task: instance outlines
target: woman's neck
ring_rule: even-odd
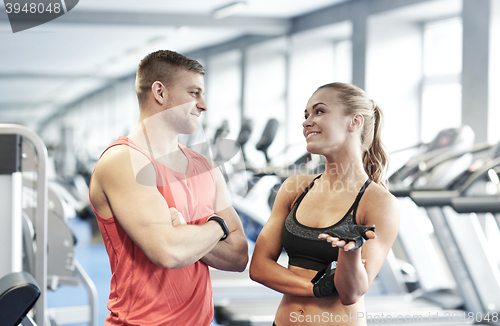
[[[365,182],[368,176],[364,169],[362,158],[361,151],[344,151],[346,150],[330,155],[325,155],[326,159],[325,170],[322,177],[323,181],[328,182],[331,190],[342,191],[340,190],[359,191],[359,182]]]

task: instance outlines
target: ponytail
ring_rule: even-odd
[[[370,146],[363,154],[363,161],[364,169],[368,176],[375,182],[387,188],[386,181],[386,174],[388,166],[389,158],[387,151],[381,139],[381,132],[383,120],[383,115],[381,110],[377,104],[373,102],[374,117],[373,134],[373,140]]]

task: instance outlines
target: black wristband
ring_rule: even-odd
[[[337,293],[334,281],[334,277],[337,265],[337,261],[333,261],[333,262],[326,266],[325,268],[321,269],[311,281],[314,284],[313,288],[313,292],[316,297],[320,298],[332,296]]]
[[[215,215],[208,218],[207,222],[211,220],[213,220],[217,222],[221,227],[224,233],[224,235],[220,240],[220,241],[224,241],[228,237],[229,233],[229,231],[226,223],[223,218]]]

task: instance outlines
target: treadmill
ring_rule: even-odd
[[[500,142],[493,152],[493,159],[483,165],[474,171],[470,172],[475,174],[470,178],[458,196],[454,196],[451,200],[451,204],[455,211],[459,213],[493,213],[500,228]],[[478,188],[485,191],[480,194]],[[492,187],[488,188],[489,183]]]
[[[481,157],[485,157],[492,146],[485,143],[474,145],[474,133],[467,125],[459,128],[446,129],[440,132],[428,146],[426,150],[413,158],[389,178],[389,190],[399,199],[401,210],[400,230],[395,245],[401,247],[403,254],[416,271],[418,281],[416,285],[417,290],[411,292],[416,297],[433,302],[444,309],[457,309],[463,306],[463,299],[456,290],[456,285],[443,256],[444,254],[439,248],[439,244],[433,233],[433,228],[424,212],[418,209],[413,201],[408,198],[411,192],[417,190],[445,190],[454,188],[463,178],[464,171],[467,171],[472,162]]]
[[[429,188],[411,192],[410,196],[416,204],[426,209],[428,216],[432,222],[436,236],[444,252],[451,271],[456,281],[458,291],[463,299],[465,310],[477,321],[482,321],[486,324],[495,325],[500,325],[498,319],[483,320],[484,317],[498,315],[500,311],[500,271],[497,263],[492,258],[483,229],[477,214],[466,214],[473,212],[498,212],[500,183],[498,177],[500,170],[500,143],[489,148],[485,155],[476,155],[467,169],[452,182],[448,189],[437,190]],[[487,184],[493,185],[494,194],[486,196]],[[479,192],[483,196],[474,196]]]

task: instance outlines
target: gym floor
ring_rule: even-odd
[[[77,239],[77,244],[75,248],[75,256],[86,272],[93,281],[98,291],[98,307],[99,313],[98,326],[104,325],[105,319],[109,311],[106,306],[109,294],[109,282],[111,278],[111,273],[107,254],[104,245],[96,241],[92,241],[92,234],[91,227],[88,221],[77,218],[68,219],[67,225],[73,232]],[[49,291],[47,297],[48,308],[84,305],[88,303],[87,293],[82,284],[77,287],[67,286],[62,286],[56,291]],[[79,323],[77,324],[71,324],[71,326],[88,326],[88,323]],[[220,325],[213,321],[212,326]]]

